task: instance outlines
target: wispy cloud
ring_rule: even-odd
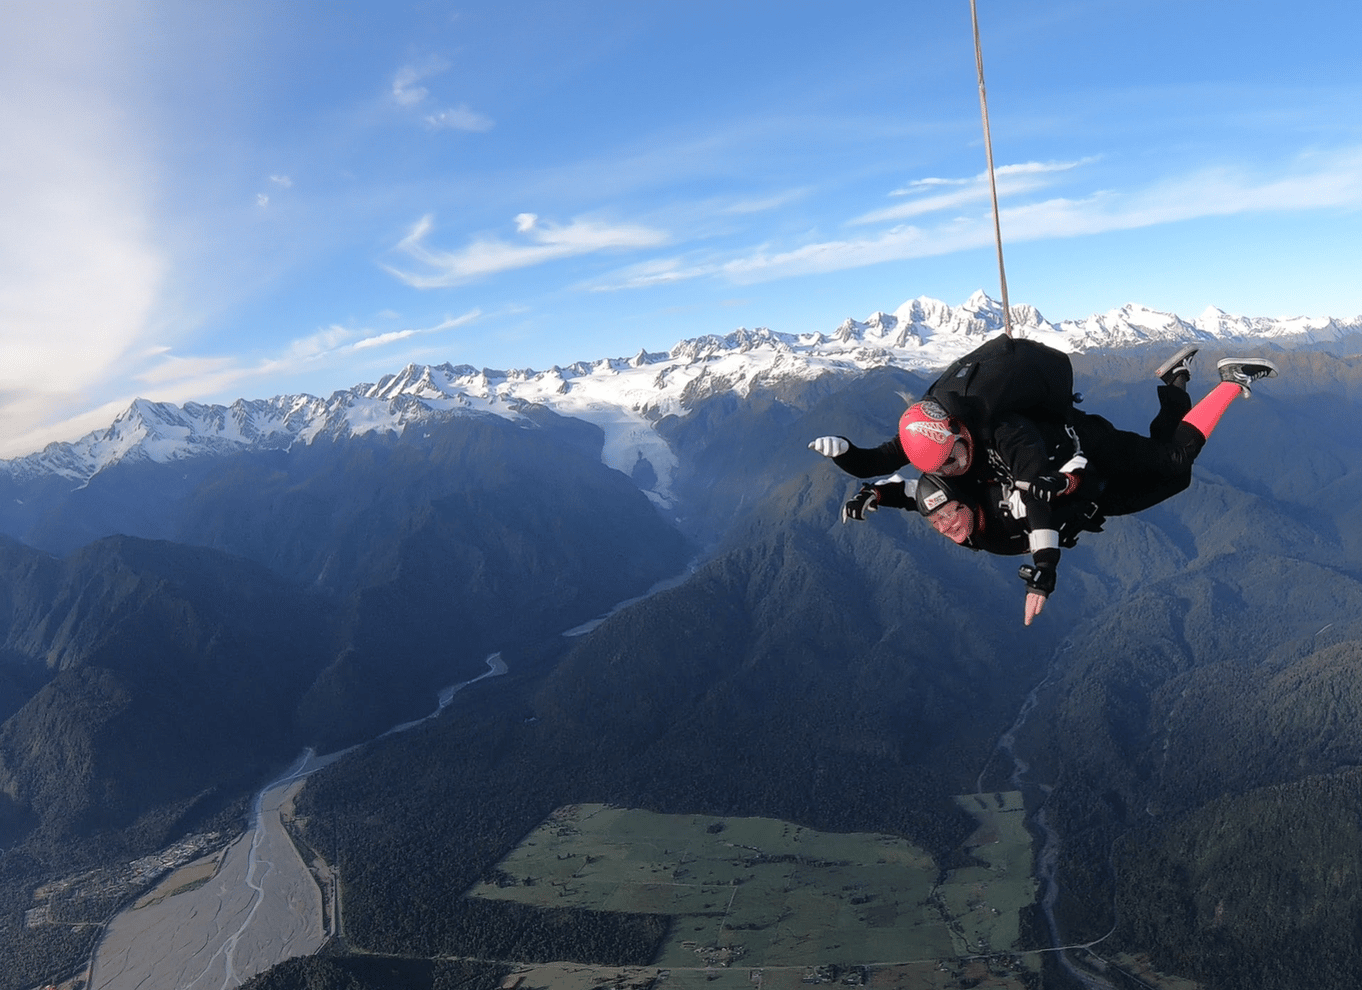
[[[449,67],[448,63],[438,60],[430,60],[422,63],[405,65],[399,68],[393,78],[391,86],[391,96],[397,105],[403,107],[411,107],[423,102],[430,92],[424,87],[416,85],[420,81],[443,72]]]
[[[98,397],[145,345],[148,328],[169,264],[151,232],[154,198],[144,177],[155,174],[138,121],[120,106],[105,73],[126,37],[117,11],[95,4],[78,17],[55,17],[39,8],[6,10],[0,46],[0,132],[10,153],[0,155],[0,352],[0,416],[7,428],[0,451],[11,451],[42,424]]]
[[[431,92],[425,87],[416,84],[446,71],[451,66],[446,61],[433,59],[422,63],[403,66],[394,75],[390,91],[394,103],[400,108],[411,110],[424,106]],[[494,128],[495,122],[488,116],[473,109],[461,102],[458,106],[430,110],[420,115],[421,122],[430,130],[458,130],[472,132],[484,132]]]
[[[69,440],[106,426],[139,395],[180,403],[249,388],[251,383],[331,366],[341,367],[358,354],[372,352],[417,337],[433,335],[478,321],[483,313],[476,308],[457,317],[449,317],[433,325],[379,333],[367,328],[331,325],[286,343],[278,352],[249,362],[233,356],[178,356],[165,346],[146,349],[139,357],[143,367],[131,375],[129,381],[137,390],[58,421],[33,425],[5,439],[0,457],[26,453],[54,440]],[[46,406],[39,402],[24,424],[35,424]],[[20,397],[19,403],[33,403],[33,396]]]
[[[386,266],[387,270],[406,284],[419,288],[446,287],[509,270],[529,267],[564,258],[604,251],[652,247],[668,242],[667,233],[637,224],[614,224],[580,217],[562,225],[542,221],[533,213],[522,213],[515,217],[516,232],[523,238],[517,243],[489,237],[476,239],[466,247],[455,251],[442,251],[429,247],[425,241],[434,227],[431,216],[423,217],[394,248],[427,268],[423,274]]]
[[[222,375],[238,375],[242,373],[234,358],[226,357],[182,357],[171,353],[169,348],[161,347],[153,350],[152,359],[155,363],[137,372],[133,379],[151,388],[191,380],[198,381],[215,380]]]
[[[492,129],[494,121],[485,115],[472,110],[461,103],[458,107],[441,110],[425,116],[424,121],[432,130],[453,129],[474,132],[482,132]]]
[[[181,403],[247,391],[252,382],[288,377],[308,370],[342,364],[348,356],[398,342],[414,335],[434,333],[478,318],[476,311],[432,326],[378,334],[362,329],[330,326],[289,343],[281,352],[249,363],[234,357],[181,357],[165,348],[155,348],[142,357],[149,363],[131,375],[124,384],[134,389],[89,409],[52,419],[52,411],[68,411],[75,403],[55,407],[31,395],[22,395],[6,405],[7,413],[26,412],[10,417],[21,426],[21,431],[8,434],[0,443],[0,456],[17,456],[34,451],[53,441],[69,441],[106,427],[137,397],[151,397],[158,401]]]
[[[1084,236],[1217,216],[1330,208],[1362,208],[1362,147],[1331,154],[1303,156],[1275,175],[1255,175],[1244,169],[1210,168],[1132,189],[1099,191],[1076,197],[1057,197],[1004,208],[1000,213],[1004,243]],[[628,267],[580,288],[596,291],[641,288],[701,278],[719,278],[739,284],[826,273],[915,258],[947,255],[993,244],[992,214],[985,208],[930,224],[898,226],[867,236],[820,240],[782,250],[765,244],[738,254],[661,258]],[[1048,169],[1027,166],[1008,175],[1036,175]],[[956,180],[930,180],[923,188],[956,185]]]
[[[435,333],[454,328],[473,322],[482,316],[481,310],[475,309],[459,317],[447,319],[431,327],[406,329],[386,332],[362,338],[349,345],[351,350],[358,351],[387,345],[417,336]]]
[[[772,210],[807,197],[812,191],[812,187],[803,187],[771,195],[766,197],[742,200],[733,203],[723,208],[722,212],[737,215],[753,214]]]
[[[629,266],[611,273],[603,278],[584,283],[577,287],[591,292],[610,292],[628,289],[646,288],[660,285],[673,284],[720,273],[723,267],[721,261],[689,262],[679,258],[655,259]]]
[[[481,309],[474,309],[456,317],[449,317],[433,325],[378,332],[368,328],[350,327],[334,324],[292,341],[279,355],[262,360],[249,374],[275,374],[349,353],[380,347],[413,337],[437,333],[472,323],[483,316]]]
[[[852,219],[849,224],[864,225],[910,218],[944,210],[955,209],[991,197],[987,172],[966,179],[929,178],[918,180],[892,192],[891,196],[913,196],[910,201],[872,211]],[[1057,173],[1067,172],[1095,160],[1090,158],[1072,162],[1026,163],[1003,166],[995,171],[999,200],[1045,188],[1052,184]]]

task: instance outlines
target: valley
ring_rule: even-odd
[[[233,987],[287,958],[314,953],[331,933],[325,917],[324,895],[295,848],[281,821],[281,809],[317,766],[305,759],[258,794],[251,830],[229,847],[212,875],[188,884],[180,872],[169,877],[148,896],[110,922],[91,962],[87,985],[94,990],[129,990],[149,986],[194,988]]]
[[[287,828],[294,797],[310,775],[345,757],[353,748],[319,757],[309,750],[278,779],[266,785],[255,798],[250,829],[220,854],[178,869],[108,924],[88,968],[87,984],[93,990],[137,990],[147,986],[232,988],[286,959],[314,953],[339,930],[338,884],[324,860],[304,861]],[[490,655],[484,675],[440,691],[437,708],[429,716],[393,727],[384,736],[408,731],[442,714],[460,689],[485,678],[504,675],[508,670],[499,653]]]

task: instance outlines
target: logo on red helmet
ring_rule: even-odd
[[[908,432],[922,437],[937,445],[944,445],[952,443],[956,437],[956,433],[943,423],[928,421],[919,421],[906,424],[905,428]]]
[[[934,420],[945,421],[949,419],[949,415],[944,408],[934,399],[929,397],[918,401],[915,405],[920,411],[923,416]]]
[[[900,420],[899,429],[900,442],[910,461],[921,470],[929,472],[937,470],[947,459],[956,440],[961,438],[956,425],[943,407],[933,399],[928,398],[909,406]]]

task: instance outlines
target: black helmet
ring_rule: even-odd
[[[929,517],[952,500],[967,505],[971,504],[944,478],[933,474],[923,474],[918,481],[915,496],[916,506],[922,516]]]

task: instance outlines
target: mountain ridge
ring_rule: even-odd
[[[739,328],[724,336],[704,335],[679,342],[666,352],[639,351],[633,358],[606,358],[536,371],[529,369],[500,370],[453,364],[411,365],[374,383],[361,383],[323,398],[301,394],[232,402],[229,406],[188,402],[181,406],[137,398],[108,427],[71,442],[53,442],[35,453],[0,461],[0,470],[19,483],[55,476],[83,484],[108,466],[126,461],[164,462],[244,450],[286,449],[294,444],[406,428],[444,415],[483,414],[518,420],[534,404],[600,426],[606,435],[602,461],[630,475],[640,459],[648,461],[657,477],[649,495],[660,505],[670,505],[675,457],[652,426],[667,415],[685,415],[702,397],[732,391],[744,396],[757,386],[833,374],[854,374],[878,367],[930,370],[943,367],[1004,327],[1002,305],[979,290],[958,308],[925,296],[907,301],[891,313],[877,311],[862,322],[849,318],[829,334],[784,334],[764,328]],[[1266,341],[1278,346],[1309,346],[1362,334],[1362,315],[1351,319],[1241,317],[1210,307],[1192,321],[1133,303],[1083,320],[1051,323],[1032,305],[1011,306],[1015,333],[1074,354],[1160,343]]]

